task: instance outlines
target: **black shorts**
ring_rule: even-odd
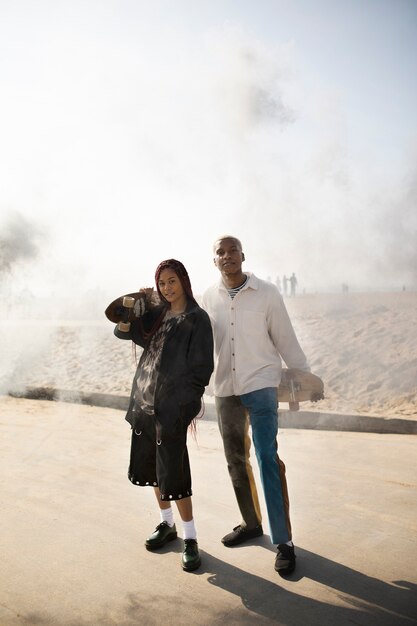
[[[141,427],[132,429],[130,460],[128,475],[129,480],[135,485],[159,487],[161,499],[165,501],[178,500],[192,495],[191,482],[191,475],[188,452],[186,443],[188,426],[193,418],[197,413],[195,406],[191,412],[188,407],[184,407],[181,417],[173,431],[165,429],[158,423],[158,441],[157,437],[157,423],[155,417],[142,414],[140,419]]]

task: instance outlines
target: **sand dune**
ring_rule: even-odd
[[[387,416],[417,416],[417,293],[400,292],[396,293],[321,295],[288,299],[286,303],[301,343],[309,359],[313,371],[322,376],[326,386],[326,400],[320,403],[320,410],[365,413]]]
[[[303,403],[305,409],[351,414],[355,413],[389,417],[417,418],[417,292],[399,292],[395,293],[363,293],[307,295],[286,299],[286,304],[301,344],[309,359],[312,371],[324,379],[326,399],[317,404]],[[125,395],[129,394],[135,366],[130,342],[123,342],[114,337],[112,324],[103,317],[102,320],[73,321],[3,320],[0,325],[2,352],[0,359],[0,391],[22,390],[27,386],[48,386],[78,392],[97,392]]]

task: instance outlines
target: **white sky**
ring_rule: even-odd
[[[44,1],[0,0],[0,249],[21,217],[31,225],[21,234],[40,251],[0,275],[0,282],[16,289],[28,288],[37,295],[71,293],[74,297],[94,288],[118,295],[152,283],[155,267],[163,258],[176,257],[187,265],[196,294],[219,277],[212,263],[212,241],[221,233],[232,233],[243,239],[247,268],[264,277],[296,273],[301,288],[323,290],[348,282],[352,288],[417,286],[417,87],[416,83],[417,3],[413,0],[206,0],[120,0]]]

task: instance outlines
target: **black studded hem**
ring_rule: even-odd
[[[180,493],[161,493],[160,499],[164,501],[178,500],[192,496],[192,489],[186,489]],[[129,473],[128,478],[131,483],[135,485],[144,487],[149,486],[154,487],[158,487],[157,481],[146,481],[136,480],[135,476]]]
[[[158,483],[155,481],[144,481],[136,480],[136,479],[133,474],[128,474],[128,478],[132,484],[140,486],[148,486],[157,487]]]
[[[183,493],[176,494],[163,494],[161,493],[160,499],[164,501],[178,500],[192,496],[192,490],[187,490]]]

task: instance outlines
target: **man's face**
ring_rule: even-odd
[[[244,260],[244,255],[238,242],[232,238],[227,238],[225,239],[221,239],[216,242],[214,248],[214,262],[216,266],[222,274],[227,275],[240,274],[242,271],[242,263]]]

